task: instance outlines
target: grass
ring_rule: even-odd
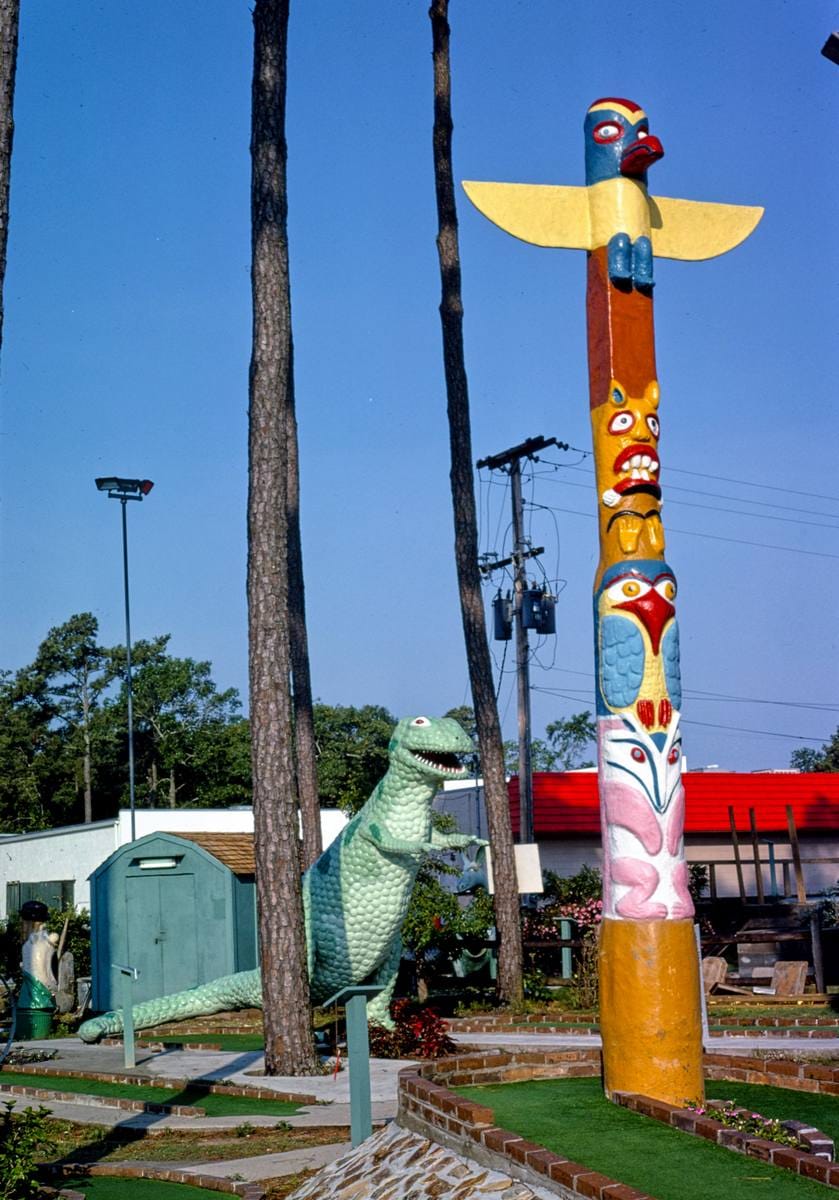
[[[299,1112],[298,1103],[282,1100],[265,1100],[211,1093],[197,1085],[189,1085],[183,1089],[135,1085],[128,1085],[55,1074],[23,1074],[0,1071],[0,1083],[88,1095],[135,1100],[159,1104],[199,1106],[210,1116],[263,1115],[289,1116]]]
[[[209,1191],[189,1185],[146,1179],[122,1178],[103,1176],[62,1179],[61,1186],[78,1191],[93,1200],[208,1200]]]
[[[756,1003],[727,1004],[718,1002],[711,996],[708,1003],[709,1016],[736,1017],[748,1022],[758,1018],[785,1017],[802,1019],[807,1017],[824,1019],[833,1017],[839,1020],[839,1014],[829,1005],[810,1005],[804,1001],[800,1004],[792,1003],[788,1005],[763,1005]]]
[[[493,1108],[497,1124],[660,1200],[705,1200],[709,1197],[744,1200],[759,1196],[779,1200],[825,1200],[824,1186],[735,1153],[612,1104],[604,1097],[600,1080],[583,1078],[494,1085],[456,1089],[460,1095]]]
[[[175,1130],[156,1133],[144,1130],[113,1130],[109,1127],[84,1125],[63,1121],[49,1121],[48,1134],[54,1144],[50,1159],[83,1163],[98,1162],[111,1163],[131,1161],[170,1163],[188,1163],[219,1161],[276,1153],[350,1140],[350,1130],[345,1127],[291,1128],[280,1122],[276,1128],[258,1128],[244,1134],[235,1130],[215,1130],[212,1134]]]
[[[776,1118],[781,1120],[794,1119],[813,1125],[835,1141],[839,1143],[839,1096],[822,1095],[767,1085],[757,1085],[720,1081],[709,1081],[706,1085],[706,1093],[710,1098],[723,1099],[733,1099],[737,1105],[759,1112],[763,1116]]]
[[[218,1033],[169,1034],[159,1037],[150,1037],[142,1032],[137,1036],[143,1040],[158,1042],[168,1045],[212,1044],[220,1046],[223,1051],[260,1052],[264,1051],[264,1037],[260,1034],[230,1034]]]

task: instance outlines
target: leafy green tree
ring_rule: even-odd
[[[137,775],[146,779],[146,800],[152,807],[166,805],[173,808],[181,804],[205,806],[248,803],[251,793],[249,724],[238,715],[241,705],[236,688],[220,691],[211,676],[211,663],[168,655],[169,634],[146,641],[138,641],[131,652],[134,665],[132,680]],[[119,692],[106,706],[112,744],[124,764],[124,741],[127,717],[127,697],[124,681]],[[116,673],[124,680],[126,656],[122,646],[110,652]],[[120,792],[126,787],[123,770]]]
[[[531,743],[531,760],[533,771],[558,771],[591,767],[595,765],[592,760],[580,761],[584,749],[596,739],[596,726],[589,710],[572,715],[569,719],[551,722],[546,728],[546,739],[533,739]],[[512,774],[518,773],[518,743],[513,741],[504,742],[506,770]]]
[[[834,772],[839,772],[839,727],[833,735],[819,750],[801,747],[792,751],[790,758],[790,766],[804,772],[815,772],[819,773]]]
[[[20,677],[3,671],[0,675],[0,830],[9,833],[20,833],[49,827],[50,821],[46,803],[42,769],[43,747],[49,736],[49,717],[45,710],[21,683]]]
[[[39,648],[29,673],[37,682],[41,703],[50,705],[50,715],[64,730],[66,750],[79,764],[83,792],[84,820],[87,824],[93,820],[93,756],[94,718],[102,697],[112,678],[108,651],[98,644],[98,621],[91,612],[72,615],[64,624],[51,628]]]
[[[566,720],[557,720],[547,725],[546,732],[552,754],[560,769],[569,770],[581,767],[589,767],[594,765],[593,761],[579,761],[584,750],[596,741],[597,729],[590,710],[574,714]]]
[[[388,768],[388,744],[397,720],[387,709],[379,705],[351,706],[329,705],[318,702],[314,706],[314,724],[317,756],[318,790],[321,805],[341,808],[350,813],[358,812]]]

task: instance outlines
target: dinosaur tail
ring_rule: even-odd
[[[260,974],[257,969],[225,976],[188,990],[142,1002],[132,1008],[134,1030],[148,1029],[157,1025],[244,1007],[262,1007],[262,999]],[[123,1012],[117,1009],[85,1022],[78,1029],[78,1036],[85,1042],[95,1042],[104,1036],[121,1033],[124,1027]]]

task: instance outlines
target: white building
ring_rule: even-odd
[[[51,906],[73,904],[77,908],[90,908],[89,875],[115,851],[132,840],[130,810],[123,809],[112,819],[17,835],[0,835],[0,920],[4,920],[9,912],[16,912],[25,900],[39,898]],[[222,808],[137,809],[134,814],[137,839],[154,832],[184,833],[250,833],[254,830],[252,807]],[[347,823],[347,816],[337,809],[321,809],[322,842],[326,847]]]

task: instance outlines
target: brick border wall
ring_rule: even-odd
[[[460,1097],[444,1086],[563,1077],[600,1076],[600,1050],[570,1051],[517,1051],[461,1055],[402,1070],[399,1079],[399,1106],[398,1123],[465,1156],[526,1183],[549,1190],[568,1200],[578,1200],[580,1196],[601,1200],[648,1200],[645,1194],[588,1167],[566,1158],[495,1125],[492,1109]]]
[[[314,1106],[318,1101],[314,1095],[247,1086],[204,1082],[189,1078],[164,1077],[137,1073],[124,1074],[89,1071],[78,1071],[51,1067],[49,1061],[35,1064],[11,1064],[2,1067],[3,1072],[22,1075],[47,1076],[51,1074],[88,1080],[120,1084],[129,1086],[133,1085],[164,1088],[184,1089],[188,1087],[196,1087],[208,1093],[232,1096],[238,1096],[261,1100],[279,1100]]]
[[[544,1033],[589,1033],[599,1031],[598,1019],[593,1013],[586,1016],[572,1013],[552,1014],[519,1014],[501,1013],[446,1019],[451,1031],[458,1034],[499,1032],[519,1028],[526,1029],[537,1024]],[[772,1035],[777,1037],[796,1036],[816,1039],[839,1036],[839,1020],[836,1016],[824,1017],[758,1017],[751,1020],[740,1016],[715,1018],[712,1008],[709,1012],[709,1022],[726,1027],[723,1032],[712,1031],[710,1037],[732,1036],[740,1034],[754,1036]]]
[[[43,1180],[52,1179],[55,1183],[63,1177],[98,1176],[153,1179],[159,1181],[180,1183],[237,1196],[245,1200],[262,1200],[264,1189],[260,1184],[246,1181],[237,1181],[213,1175],[204,1175],[186,1170],[163,1167],[141,1166],[122,1164],[75,1164],[69,1163],[57,1168],[43,1170]],[[69,1197],[81,1196],[76,1191],[62,1189],[58,1194]],[[53,1190],[47,1187],[45,1191]]]
[[[761,1160],[832,1187],[839,1188],[839,1164],[813,1153],[776,1143],[726,1126],[709,1115],[700,1115],[689,1109],[684,1109],[640,1095],[615,1092],[612,1097],[615,1103],[687,1133],[704,1138],[726,1148]]]
[[[839,1095],[839,1067],[780,1059],[765,1059],[739,1055],[709,1053],[704,1055],[704,1071],[706,1079],[711,1080],[754,1083],[782,1087],[788,1089],[828,1095]]]
[[[113,1108],[127,1112],[196,1117],[203,1117],[207,1114],[204,1108],[195,1106],[158,1104],[151,1101],[144,1101],[85,1093],[68,1092],[20,1085],[0,1084],[0,1096],[19,1097],[44,1101],[64,1102],[82,1105]]]

